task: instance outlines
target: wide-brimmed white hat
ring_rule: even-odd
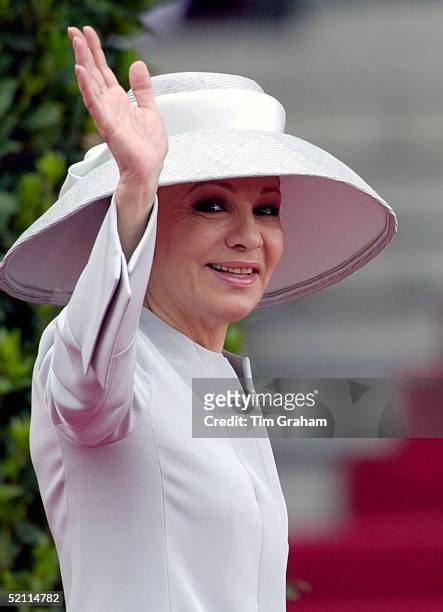
[[[390,242],[397,229],[396,216],[388,204],[355,172],[328,152],[298,137],[284,133],[286,117],[285,109],[277,99],[266,93],[258,83],[243,76],[205,72],[180,72],[155,76],[151,80],[154,94],[168,134],[169,148],[159,180],[159,186],[237,177],[280,176],[281,204],[280,214],[283,229],[284,253],[257,308],[281,303],[312,293],[343,279],[370,261]],[[83,160],[71,166],[57,201],[20,236],[8,251],[0,265],[0,288],[12,296],[29,302],[65,305],[69,300],[78,279],[86,263],[119,179],[118,167],[106,144],[102,143],[90,149]],[[128,90],[131,103],[137,104],[133,93]]]

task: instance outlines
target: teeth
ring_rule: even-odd
[[[232,268],[224,266],[217,264],[211,264],[213,268],[237,274],[243,274],[245,275],[250,274],[253,272],[253,268]]]

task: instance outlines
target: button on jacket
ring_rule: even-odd
[[[249,359],[224,351],[220,353],[204,348],[142,306],[154,254],[158,207],[157,196],[143,236],[127,263],[118,236],[116,202],[113,196],[88,260],[70,300],[43,332],[33,373],[30,452],[46,514],[58,554],[67,612],[285,612],[285,578],[288,548],[287,512],[269,438],[192,438],[191,378],[251,378]]]

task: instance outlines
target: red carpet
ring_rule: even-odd
[[[443,439],[416,439],[404,442],[402,449],[391,457],[356,461],[349,469],[354,514],[352,518],[328,535],[291,539],[287,575],[289,583],[294,578],[305,580],[311,585],[311,591],[295,602],[288,601],[287,612],[348,612],[384,611],[389,612],[443,612]]]
[[[361,599],[357,598],[353,599],[343,599],[339,598],[323,600],[310,600],[302,598],[295,602],[287,602],[287,612],[443,612],[443,598],[424,598],[381,598]]]
[[[375,516],[369,515],[358,516],[327,537],[290,541],[290,549],[287,574],[288,580],[297,576],[313,585],[309,597],[340,597],[401,596],[443,595],[443,511],[379,513]]]
[[[403,449],[390,459],[368,459],[357,462],[349,467],[349,475],[353,505],[356,512],[376,512],[382,510],[423,509],[443,509],[443,440],[437,439],[416,439],[405,442]]]

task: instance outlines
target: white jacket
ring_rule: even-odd
[[[48,521],[58,554],[68,612],[284,612],[286,595],[285,577],[288,549],[287,513],[269,438],[193,438],[191,428],[191,378],[250,378],[249,358],[205,349],[142,306],[154,253],[158,206],[157,196],[144,234],[127,264],[118,236],[116,202],[113,196],[89,259],[67,304],[43,332],[33,373],[30,444],[31,455]],[[93,155],[71,168],[64,190],[81,177],[81,164],[90,163]],[[79,175],[71,174],[77,165]]]

